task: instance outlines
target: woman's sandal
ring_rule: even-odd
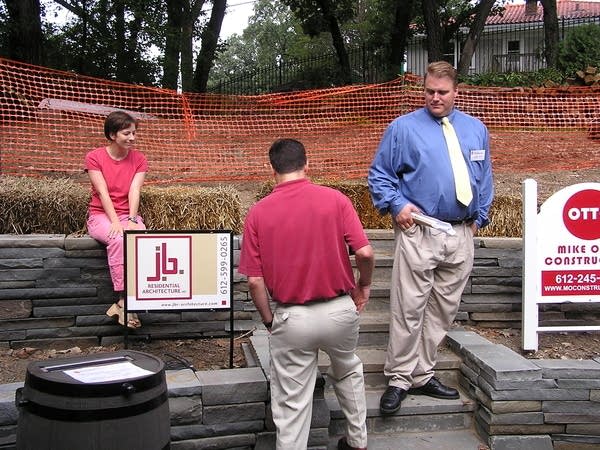
[[[117,317],[119,324],[124,325],[124,317],[123,315],[124,313],[122,308],[118,306],[119,305],[115,303],[111,305],[111,306],[106,312],[107,315],[111,317]]]
[[[125,326],[124,315],[124,309],[115,303],[107,310],[106,314],[111,317],[117,317],[119,324]],[[137,328],[141,327],[141,323],[136,313],[127,313],[128,321],[127,326],[130,328]]]
[[[136,313],[129,313],[127,314],[128,320],[128,327],[131,328],[137,328],[141,327],[141,322],[138,317]]]

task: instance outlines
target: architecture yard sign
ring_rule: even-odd
[[[230,230],[159,231],[145,230],[129,230],[124,233],[125,284],[126,288],[125,314],[129,311],[200,311],[229,310],[229,330],[230,342],[229,367],[233,368],[234,323],[233,306],[233,236]],[[128,343],[128,328],[124,326],[125,334],[125,349]]]
[[[537,207],[537,183],[530,178],[523,182],[523,210],[524,214],[523,243],[523,299],[522,342],[524,350],[538,350],[538,332],[575,331],[589,331],[600,330],[600,326],[539,326],[539,304],[576,303],[600,302],[600,183],[585,183],[569,186],[555,193],[542,204],[538,214]]]
[[[136,230],[125,232],[125,243],[127,311],[162,311],[231,309],[232,303],[232,235],[230,231],[163,231]]]

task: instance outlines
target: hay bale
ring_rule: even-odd
[[[519,197],[499,195],[495,197],[491,206],[489,213],[489,217],[490,221],[489,225],[479,231],[478,235],[482,237],[522,237],[523,227],[523,220],[522,201]]]
[[[90,189],[81,185],[69,179],[32,178],[5,176],[0,176],[0,230],[1,234],[64,234],[81,233],[85,228],[87,208],[90,196]]]
[[[84,234],[86,230],[86,222],[91,190],[89,184],[81,185],[69,179],[33,178],[0,176],[0,209],[3,213],[0,217],[0,234]],[[141,195],[140,212],[148,229],[157,230],[214,230],[227,229],[239,234],[242,230],[242,211],[239,192],[231,186],[205,187],[182,186],[162,187],[144,186]]]
[[[143,218],[147,228],[153,230],[231,230],[235,233],[241,233],[243,220],[241,203],[238,191],[231,186],[204,187],[198,186],[173,186],[167,187],[145,186],[142,191],[140,205],[140,214]]]
[[[0,176],[0,228],[0,234],[84,234],[90,193],[90,186],[79,184],[69,179],[35,178]],[[178,186],[160,187],[145,185],[142,190],[140,212],[149,230],[215,230],[226,229],[238,233],[242,233],[243,215],[239,192],[232,186],[205,187],[197,186]],[[522,237],[522,213],[521,198],[497,195],[490,210],[490,225],[479,232],[481,237]],[[373,207],[366,183],[316,180],[315,183],[336,189],[349,197],[357,211],[363,227],[367,229],[392,229],[390,214],[382,215]],[[271,192],[274,186],[273,180],[262,184],[256,196],[258,201]]]
[[[338,190],[350,198],[357,212],[364,229],[392,229],[391,217],[389,214],[381,215],[377,209],[373,205],[370,193],[367,185],[363,183],[333,182],[325,182],[321,184]]]
[[[391,219],[390,214],[382,215],[374,207],[372,203],[370,193],[366,184],[359,182],[345,182],[326,180],[313,180],[314,183],[336,189],[346,195],[352,202],[360,218],[363,228],[368,229],[392,229]],[[262,184],[258,193],[255,199],[259,200],[267,195],[272,191],[275,184],[272,180]]]
[[[486,227],[479,231],[478,235],[484,237],[522,237],[522,202],[519,197],[507,196],[496,196],[490,209],[490,224]],[[373,206],[368,188],[365,183],[329,181],[315,181],[315,183],[337,189],[349,197],[357,211],[362,224],[365,229],[392,229],[391,215],[387,214],[382,216]],[[262,185],[256,197],[259,200],[269,194],[274,186],[274,181],[268,181]]]

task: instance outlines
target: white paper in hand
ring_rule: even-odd
[[[415,222],[422,225],[431,227],[435,229],[441,230],[449,235],[455,235],[456,233],[450,223],[422,214],[413,212],[411,214]]]

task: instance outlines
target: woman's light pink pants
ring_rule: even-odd
[[[110,230],[111,222],[106,214],[95,214],[89,216],[87,222],[88,234],[93,238],[106,245],[109,269],[113,285],[116,292],[124,291],[124,262],[123,251],[124,241],[123,236],[119,236],[109,239],[108,234]],[[129,224],[127,215],[122,215],[118,218],[125,229]],[[145,226],[140,216],[137,216],[138,224],[138,229],[145,229]]]

